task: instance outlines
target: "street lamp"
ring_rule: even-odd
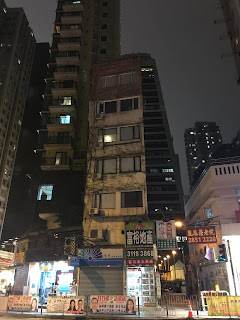
[[[181,228],[183,225],[184,224],[180,221],[176,221],[175,224],[176,227]]]
[[[167,269],[166,262],[167,258],[165,257],[162,259],[164,260],[164,264],[165,270]]]
[[[177,252],[174,250],[172,252],[174,263],[175,279],[176,281],[176,273],[175,260],[175,256]]]
[[[168,255],[166,256],[168,263],[168,271],[170,271],[169,267],[169,263],[170,255]]]

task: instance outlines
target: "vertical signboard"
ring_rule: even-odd
[[[176,232],[175,220],[171,220],[167,222],[160,221],[156,221],[156,230],[157,242],[157,246],[158,250],[168,250],[177,249]]]

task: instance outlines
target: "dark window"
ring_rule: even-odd
[[[101,36],[101,41],[107,41],[107,36]]]
[[[132,98],[134,99],[129,99],[121,100],[120,103],[120,110],[122,111],[126,111],[138,109],[138,98]]]
[[[108,2],[107,1],[103,2],[102,6],[103,5],[104,6],[108,6]]]
[[[140,130],[139,125],[134,126],[122,127],[120,129],[120,140],[123,141],[137,139],[141,138],[140,137]]]
[[[107,29],[107,24],[103,24],[102,27],[102,29]]]
[[[106,54],[106,49],[104,48],[100,50],[101,55],[102,54]]]
[[[100,103],[99,109],[99,113],[113,113],[117,112],[117,102],[115,101],[107,101],[109,102]]]
[[[103,19],[104,18],[108,16],[108,14],[109,13],[105,12],[103,13],[102,14]]]
[[[137,207],[141,207],[143,206],[142,201],[142,191],[135,191],[131,192],[122,192],[121,195],[121,207],[124,208]]]

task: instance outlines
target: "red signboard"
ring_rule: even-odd
[[[154,265],[154,259],[134,259],[130,260],[126,260],[126,264],[132,266],[130,265],[135,266],[139,266],[150,265]]]
[[[187,229],[187,240],[188,244],[206,243],[215,243],[217,242],[216,233],[215,227],[211,226],[213,227],[207,227],[191,228]]]

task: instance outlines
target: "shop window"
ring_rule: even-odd
[[[121,127],[120,130],[120,140],[122,141],[138,139],[140,138],[140,132],[139,125],[137,125],[135,126]]]
[[[63,100],[64,101],[60,104],[63,105],[71,105],[72,103],[72,97],[64,97]]]
[[[138,109],[138,98],[132,98],[134,99],[129,99],[121,100],[120,103],[120,110],[122,111],[126,111]]]
[[[117,130],[116,128],[112,128],[110,129],[100,129],[98,132],[98,142],[101,142],[108,143],[117,141]]]
[[[131,192],[122,192],[121,195],[121,207],[124,208],[137,207],[141,207],[143,206],[142,199],[142,191],[135,191]]]
[[[136,172],[141,171],[141,157],[139,156],[135,157],[131,157],[123,158],[120,159],[120,168],[121,172]]]
[[[117,76],[115,75],[111,76],[103,77],[100,78],[100,87],[103,88],[112,87],[116,86],[117,82]]]
[[[129,73],[121,74],[120,77],[120,85],[124,85],[136,83],[137,81],[137,73],[135,72],[131,72],[133,73]]]
[[[95,171],[97,173],[107,174],[110,173],[116,173],[117,171],[117,159],[99,159],[101,160],[96,160]]]
[[[207,207],[204,209],[205,216],[205,219],[211,219],[213,217],[212,210],[211,206]]]
[[[100,103],[99,108],[99,113],[116,113],[117,111],[117,101],[106,101],[108,102],[104,102]]]
[[[107,209],[114,209],[115,207],[116,197],[115,193],[103,193],[101,194],[95,194],[94,197],[94,208]]]
[[[63,115],[65,116],[60,116],[60,123],[63,124],[70,124],[71,122],[71,116],[69,115]]]
[[[37,200],[51,200],[52,198],[53,189],[53,185],[41,185],[38,190],[38,193]]]

